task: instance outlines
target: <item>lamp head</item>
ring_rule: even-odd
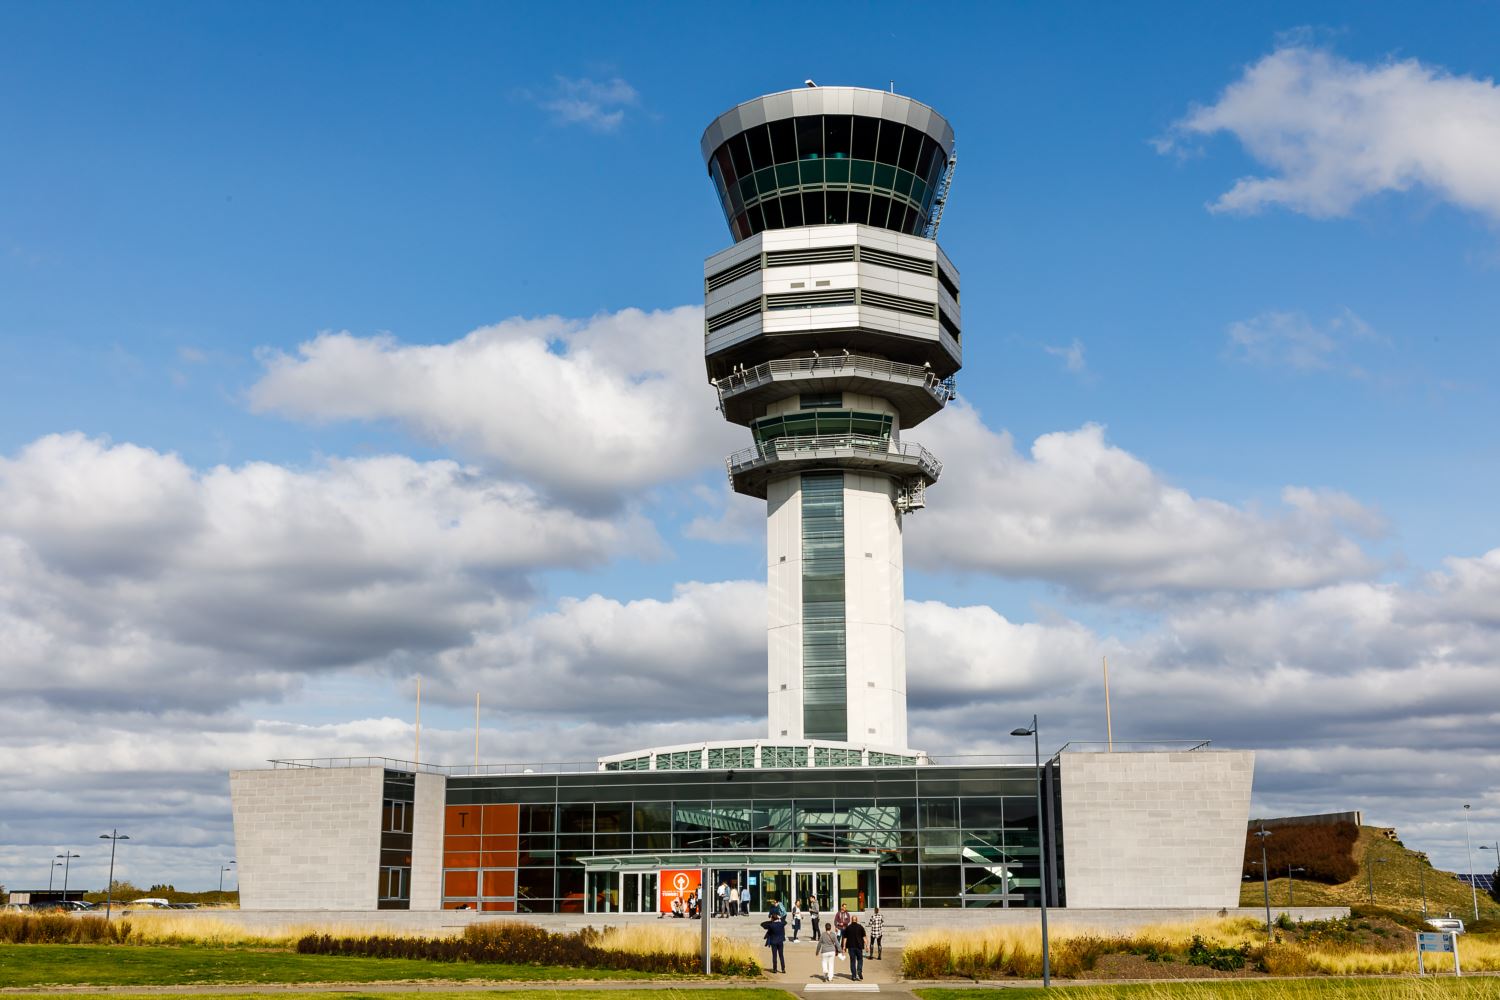
[[[1021,727],[1012,730],[1010,735],[1018,737],[1030,736],[1034,734],[1035,729]]]

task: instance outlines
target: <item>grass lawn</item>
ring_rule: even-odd
[[[1500,980],[1492,976],[1476,976],[1457,979],[1449,978],[1391,978],[1268,980],[1231,982],[1224,980],[1096,986],[1054,986],[1050,991],[1038,988],[1004,989],[966,988],[931,988],[914,991],[923,1000],[1038,1000],[1047,996],[1059,1000],[1489,1000],[1500,995]]]
[[[525,965],[455,963],[345,956],[302,955],[288,950],[188,946],[122,946],[25,944],[0,946],[0,987],[14,988],[59,985],[95,985],[102,986],[151,985],[367,982],[417,980],[500,980],[504,981],[661,979],[670,977],[639,972]]]
[[[569,990],[564,993],[565,1000],[648,1000],[667,996],[679,1000],[787,1000],[788,994],[778,989],[752,988],[697,989],[685,987],[659,989]],[[560,1000],[558,991],[547,989],[526,989],[501,993],[468,991],[398,992],[362,993],[355,991],[337,993],[338,1000]],[[213,1000],[265,1000],[268,994],[169,994],[151,993],[152,1000],[204,1000],[205,996],[211,996]],[[274,997],[327,1000],[329,993],[313,993],[291,990],[275,992]],[[117,1000],[119,993],[70,993],[69,1000]],[[30,995],[22,993],[10,996],[25,997]]]

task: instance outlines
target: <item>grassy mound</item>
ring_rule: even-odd
[[[1293,904],[1300,906],[1371,906],[1370,884],[1373,880],[1373,905],[1414,916],[1420,915],[1422,908],[1422,885],[1425,880],[1428,916],[1440,916],[1450,912],[1469,923],[1473,915],[1470,887],[1451,874],[1434,869],[1425,857],[1386,837],[1377,827],[1360,827],[1351,853],[1358,873],[1339,884],[1325,885],[1306,880],[1299,872],[1291,889]],[[1288,906],[1289,881],[1285,876],[1286,865],[1271,861],[1272,876],[1279,871],[1282,877],[1269,880],[1272,906]],[[1265,902],[1258,864],[1251,879],[1242,883],[1240,903],[1244,906],[1261,906]],[[1500,905],[1482,893],[1477,894],[1481,917],[1493,920],[1500,919]],[[1278,828],[1267,840],[1268,856],[1283,831]],[[1307,867],[1302,861],[1293,859],[1294,866]],[[1259,847],[1254,850],[1255,860],[1259,860]],[[1374,870],[1367,874],[1367,862]]]

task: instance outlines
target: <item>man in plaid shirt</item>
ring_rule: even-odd
[[[883,930],[884,918],[877,906],[867,921],[867,927],[870,939],[867,951],[875,953],[870,956],[876,960],[881,959],[883,952]]]

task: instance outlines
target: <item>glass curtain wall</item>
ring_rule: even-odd
[[[947,153],[927,134],[896,122],[864,116],[818,115],[779,120],[753,127],[726,140],[712,155],[708,169],[736,242],[764,230],[827,224],[860,223],[916,235],[924,230],[947,162]]]
[[[864,855],[878,867],[848,880],[841,871],[829,875],[828,893],[854,907],[862,891],[869,900],[874,878],[882,907],[1037,906],[1039,898],[1039,840],[1033,769],[1029,767],[826,768],[822,769],[730,771],[618,772],[449,778],[448,788],[449,837],[459,814],[475,805],[505,805],[520,818],[520,848],[515,860],[495,855],[490,860],[508,862],[516,887],[516,908],[524,912],[585,912],[589,902],[620,908],[631,898],[620,882],[586,885],[580,858],[596,855],[733,852],[793,855],[834,853]],[[762,906],[772,890],[796,892],[802,875],[781,864],[758,873],[752,905]],[[474,905],[468,899],[445,893],[444,906]],[[653,899],[657,888],[654,878],[635,898]],[[1063,895],[1055,892],[1049,902],[1066,903]],[[1062,855],[1059,840],[1048,858]],[[486,866],[487,878],[500,875]]]
[[[413,819],[415,776],[410,773],[387,771],[384,777],[380,842],[380,863],[376,904],[379,909],[409,909],[413,838]]]
[[[801,476],[802,612],[804,739],[847,740],[846,643],[843,474],[839,472],[805,474]]]

